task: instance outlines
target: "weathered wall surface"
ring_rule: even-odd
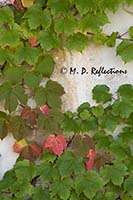
[[[92,44],[90,44],[88,48],[87,48],[81,53],[75,52],[71,53],[59,51],[55,53],[55,58],[57,65],[54,73],[52,78],[60,83],[64,86],[66,94],[63,97],[63,110],[70,110],[75,111],[80,104],[88,100],[92,105],[95,102],[92,100],[91,93],[92,88],[97,84],[106,84],[111,88],[111,92],[115,92],[119,85],[126,83],[133,83],[133,62],[124,65],[124,64],[120,57],[116,57],[115,49],[104,46],[100,46]],[[132,13],[133,9],[131,6],[130,9],[130,13],[127,12],[125,8],[122,7],[120,10],[113,15],[112,13],[109,13],[109,18],[111,23],[104,27],[104,32],[110,35],[113,31],[117,31],[121,34],[125,33],[131,25],[133,25],[133,17]],[[3,141],[0,141],[0,155],[1,153],[0,162],[0,179],[1,179],[5,171],[12,167],[16,160],[18,155],[12,152],[12,146],[15,140],[11,136],[7,136]],[[127,74],[117,75],[119,74],[112,74],[114,75],[108,74],[99,76],[97,75],[91,74],[92,67],[99,69],[101,65],[104,69],[114,68],[117,70],[127,70]],[[76,72],[80,72],[74,75],[70,73],[70,68],[76,68]],[[87,74],[81,75],[82,67],[86,68]],[[63,66],[65,68],[62,74],[61,72]],[[126,39],[128,36],[126,33],[124,36]],[[121,42],[117,39],[117,43]]]

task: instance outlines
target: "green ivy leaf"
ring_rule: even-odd
[[[125,194],[121,196],[121,199],[124,200],[132,200],[132,198],[128,195]]]
[[[21,64],[24,60],[25,61],[29,64],[31,65],[35,65],[37,61],[39,56],[40,56],[41,50],[39,48],[23,47],[21,46],[17,48],[15,56],[16,58],[17,63]]]
[[[55,168],[50,164],[52,163],[50,163],[44,162],[46,163],[42,163],[39,167],[38,166],[37,173],[40,174],[40,178],[43,183],[48,183],[53,181],[54,180],[58,181],[60,177],[59,178],[59,174],[57,168]]]
[[[30,182],[26,181],[20,182],[18,179],[12,186],[12,193],[14,194],[15,192],[15,197],[16,199],[20,199],[21,200],[26,198],[24,197],[31,197],[31,196],[33,192],[33,188]]]
[[[94,171],[88,171],[85,176],[78,176],[75,181],[75,189],[77,194],[81,194],[83,192],[85,196],[89,199],[92,199],[100,189],[101,191],[103,187],[103,181],[98,174]]]
[[[62,200],[66,200],[69,199],[69,198],[71,191],[70,192],[72,185],[72,180],[69,178],[53,183],[52,184],[50,188],[51,192],[52,198],[56,195],[58,195]]]
[[[8,92],[9,94],[12,88],[11,87],[11,83],[8,81],[4,82],[4,83],[0,85],[0,101],[6,98],[8,94]]]
[[[118,89],[117,92],[121,97],[123,100],[133,100],[133,86],[130,84],[125,84],[121,85]]]
[[[61,108],[62,101],[61,100],[60,96],[58,94],[57,95],[53,89],[53,94],[51,91],[47,90],[46,95],[47,100],[47,104],[52,108]]]
[[[106,114],[105,114],[101,117],[99,118],[98,122],[101,127],[110,131],[113,132],[117,126],[120,122],[119,118],[115,117],[112,115],[110,114],[112,113],[108,113]]]
[[[79,196],[73,191],[72,191],[70,196],[70,200],[81,200]]]
[[[3,100],[4,98],[6,102],[6,106],[9,111],[10,112],[15,111],[17,107],[19,102],[23,104],[26,104],[27,102],[27,95],[26,97],[24,89],[20,86],[11,87],[10,85],[7,84],[7,86],[9,86],[9,87],[5,94],[2,94]],[[3,83],[3,88],[1,86],[1,89],[4,89],[6,85],[6,83],[9,83],[7,82],[6,81],[4,85]]]
[[[109,150],[109,146],[113,141],[113,137],[110,135],[106,136],[106,133],[103,131],[96,131],[95,136],[94,134],[93,139],[96,144],[96,149],[101,150],[107,150],[105,149]]]
[[[73,35],[68,37],[66,41],[66,47],[69,51],[76,50],[80,52],[82,52],[84,48],[88,45],[88,37],[86,35],[79,33],[77,33]]]
[[[42,199],[51,200],[50,195],[48,190],[44,190],[42,189],[38,186],[34,188],[33,195],[33,199],[32,197],[33,200]]]
[[[89,112],[90,108],[90,104],[88,102],[84,102],[86,103],[83,103],[79,106],[77,110],[79,113],[85,111],[83,110],[88,110]]]
[[[91,110],[94,116],[99,118],[100,117],[104,114],[104,109],[102,105],[97,105],[99,106],[93,106]]]
[[[7,109],[8,109],[10,113],[16,110],[18,103],[16,95],[11,92],[13,91],[10,91],[7,95],[6,99],[6,103]]]
[[[31,72],[26,72],[24,75],[24,83],[29,87],[33,89],[34,89],[39,86],[40,83],[42,79],[42,75],[39,74],[33,71]]]
[[[46,85],[46,100],[48,105],[53,108],[60,108],[62,103],[61,101],[61,97],[60,97],[63,93],[64,95],[64,89],[60,84],[55,81],[53,81],[49,80]]]
[[[121,140],[122,138],[122,143],[125,144],[123,143],[129,144],[131,142],[132,144],[133,140],[133,132],[131,128],[129,127],[124,127],[118,136]]]
[[[49,51],[54,48],[61,48],[61,38],[54,33],[50,31],[40,31],[39,36],[39,41],[41,46],[43,50],[48,51]]]
[[[88,31],[90,29],[95,32],[97,32],[101,30],[101,27],[109,22],[108,19],[107,15],[103,12],[102,13],[100,12],[95,13],[97,14],[92,13],[88,13],[84,16],[82,18],[80,23],[80,27],[83,32]]]
[[[34,176],[35,178],[36,174],[36,169],[34,165],[28,162],[30,161],[26,160],[22,160],[24,161],[19,161],[15,164],[14,169],[16,176],[19,181],[24,181],[26,180],[31,181]]]
[[[20,32],[19,34],[18,30],[14,29],[9,30],[11,29],[7,29],[5,30],[1,30],[0,33],[0,46],[4,47],[8,46],[12,47],[16,47],[19,43],[20,37]]]
[[[126,39],[122,41],[117,47],[116,51],[117,55],[119,55],[125,63],[129,62],[133,60],[133,43],[131,43],[128,39],[127,41]]]
[[[7,136],[8,132],[6,124],[6,120],[0,117],[0,138],[1,140],[5,138]]]
[[[43,11],[42,18],[42,23],[41,24],[44,29],[45,30],[46,30],[51,26],[52,20],[50,11],[48,9],[44,9]]]
[[[98,192],[95,197],[95,200],[114,200],[115,198],[115,194],[112,192],[107,192],[103,194],[102,192]]]
[[[83,132],[90,131],[91,130],[92,131],[96,131],[98,127],[98,123],[96,118],[92,116],[91,116],[86,120],[82,121],[81,125],[80,125],[82,133]]]
[[[115,116],[121,116],[123,118],[128,118],[133,111],[133,107],[132,102],[126,101],[121,101],[117,100],[113,103],[112,108],[112,114]]]
[[[93,95],[93,99],[95,99],[97,103],[101,103],[99,102],[105,103],[112,100],[112,95],[113,94],[109,93],[109,89],[110,90],[108,86],[104,85],[96,85],[93,89],[92,91]]]
[[[127,171],[127,167],[122,163],[120,162],[114,161],[114,164],[111,166],[107,166],[103,168],[101,168],[100,172],[103,177],[104,177],[104,181],[106,185],[109,181],[112,181],[113,184],[119,186],[121,186],[123,182],[124,178],[128,173]]]
[[[101,33],[97,33],[92,37],[94,38],[92,38],[95,43],[99,45],[104,45],[108,38],[106,34],[103,33],[99,34]]]
[[[46,56],[40,57],[38,61],[36,66],[36,70],[45,77],[50,77],[53,72],[55,64],[54,60],[53,60],[52,56],[48,55]]]
[[[51,153],[47,150],[45,148],[45,150],[42,155],[40,159],[41,163],[44,165],[46,163],[52,163],[53,164],[55,162],[56,158],[57,158],[55,154]]]
[[[21,104],[26,105],[28,98],[26,94],[25,95],[25,91],[23,87],[21,86],[17,86],[13,88],[13,93],[16,95],[17,99]]]
[[[80,132],[80,128],[81,122],[80,120],[74,119],[65,118],[61,124],[61,128],[66,132],[71,132],[71,131],[75,133],[79,133]]]
[[[0,52],[0,65],[3,65],[5,62],[12,63],[14,56],[13,52],[9,51],[11,50],[6,49],[6,52],[4,48],[3,50],[1,47]]]
[[[116,43],[117,35],[118,37],[118,32],[113,32],[106,42],[107,46],[110,47],[114,47]]]
[[[130,197],[133,197],[133,186],[132,188],[133,184],[133,173],[129,174],[129,177],[125,180],[124,185],[124,191],[130,192],[128,193],[132,196]]]
[[[27,9],[26,13],[24,14],[23,18],[26,18],[28,20],[28,24],[31,30],[34,29],[35,29],[41,26],[42,18],[42,14],[43,14],[41,6],[37,4],[38,5],[34,5]],[[36,15],[33,14],[36,13]]]
[[[75,175],[82,174],[85,172],[85,167],[83,162],[83,158],[82,157],[78,157],[74,156],[74,154],[72,152],[68,151],[64,153],[58,160],[56,164],[56,165],[59,170],[61,177],[69,177],[74,173]]]
[[[127,124],[133,128],[133,122],[132,124],[133,118],[133,113],[131,113],[131,114],[126,121]],[[132,128],[132,130],[133,130],[133,129]]]
[[[113,142],[110,146],[110,151],[115,155],[116,159],[120,160],[124,160],[129,157],[131,156],[131,154],[129,146],[126,144],[123,145],[123,141],[119,139],[115,140],[117,141],[113,141]]]
[[[89,111],[88,110],[84,110],[82,113],[81,111],[79,115],[82,120],[89,120],[89,119],[91,115]]]
[[[64,33],[68,35],[74,34],[73,33],[77,27],[78,26],[78,22],[76,18],[72,16],[64,18],[58,18],[56,19],[54,28],[57,33],[60,34],[60,33]]]
[[[22,82],[23,77],[24,73],[24,68],[20,67],[12,66],[14,67],[9,67],[4,70],[4,74],[6,75],[7,80],[11,81],[12,84],[16,84],[20,82]]]
[[[129,29],[129,34],[131,39],[133,40],[133,27],[132,25]]]
[[[90,8],[91,4],[92,5],[92,1],[90,4],[90,1],[88,0],[83,0],[85,1],[79,0],[68,0],[72,3],[75,4],[75,5],[81,16],[82,16],[88,12]]]
[[[23,18],[26,18],[28,20],[28,24],[31,30],[37,29],[38,27],[42,26],[45,30],[49,28],[51,24],[52,20],[51,19],[51,15],[49,10],[47,9],[42,10],[42,9],[41,5],[37,4],[32,6],[31,6],[24,15]],[[34,13],[36,13],[36,17],[35,18]]]
[[[35,94],[35,100],[38,106],[44,105],[46,102],[46,89],[42,87],[38,87]]]
[[[6,103],[6,106],[9,111],[10,112],[15,111],[17,107],[19,102],[23,104],[26,104],[27,102],[27,95],[26,97],[24,89],[20,86],[18,86],[12,87],[10,83],[8,82],[3,83],[0,87],[0,95],[1,99],[0,100],[1,100],[5,99]]]
[[[58,0],[54,1],[52,0],[48,0],[48,4],[47,2],[48,8],[51,8],[51,11],[53,15],[57,15],[63,13],[67,13],[69,11],[70,5],[68,0]]]
[[[2,26],[2,25],[7,23],[11,28],[14,22],[14,17],[13,12],[11,8],[6,6],[7,7],[2,7],[4,8],[0,9],[0,17],[1,15],[0,20],[0,26]]]
[[[0,181],[0,191],[5,191],[11,187],[12,183],[17,181],[17,180],[14,170],[10,170],[6,172],[5,172],[3,180]]]
[[[99,7],[100,10],[104,10],[107,9],[114,13],[117,11],[121,2],[121,0],[116,0],[118,1],[114,0],[108,1],[104,0],[102,1],[98,1]]]
[[[59,83],[55,81],[49,80],[48,81],[46,85],[47,90],[53,92],[54,92],[60,96],[61,96],[65,93],[64,90],[63,86]]]

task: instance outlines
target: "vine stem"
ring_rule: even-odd
[[[67,147],[69,147],[72,142],[72,141],[74,138],[76,134],[74,133],[72,137],[68,142]]]
[[[116,37],[116,39],[122,40],[126,40],[126,39],[133,42],[133,40],[128,38],[124,38],[122,37],[128,33],[128,31],[127,31],[122,34]],[[95,36],[96,34],[92,32],[87,32],[87,35],[90,35]],[[105,35],[109,38],[110,38],[110,35]]]
[[[120,34],[120,38],[127,34],[129,32],[127,31],[121,35]]]

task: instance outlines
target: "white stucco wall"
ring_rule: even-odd
[[[116,56],[115,49],[104,46],[92,45],[92,44],[81,53],[73,52],[74,53],[62,52],[60,51],[55,53],[55,58],[57,65],[55,71],[53,75],[53,80],[57,80],[59,82],[64,86],[66,94],[63,97],[63,106],[64,110],[70,110],[75,111],[80,104],[88,100],[91,104],[95,104],[91,97],[91,91],[93,87],[97,84],[107,84],[111,88],[111,92],[114,93],[120,84],[129,83],[133,84],[133,62],[127,63],[129,64],[124,64],[120,57]],[[127,31],[130,26],[133,25],[133,15],[128,13],[122,8],[114,14],[110,13],[108,14],[111,23],[106,25],[104,28],[104,33],[110,34],[114,31],[118,31],[121,35],[122,34]],[[0,179],[1,179],[5,171],[12,167],[16,160],[18,155],[12,152],[12,146],[14,142],[13,136],[8,136],[2,141],[0,141],[0,155],[1,153],[0,162]],[[91,75],[91,67],[100,68],[98,67],[102,66],[106,69],[112,68],[124,70],[127,69],[127,74],[121,75],[102,75],[99,77],[96,75]],[[74,75],[70,75],[69,71],[70,67],[75,68],[80,72],[83,66],[88,70],[88,74],[84,75],[78,74]],[[66,67],[68,71],[65,75],[60,73],[62,67]],[[133,11],[133,7],[130,7],[130,11]],[[128,34],[123,37],[128,38]],[[117,40],[117,44],[121,41]]]

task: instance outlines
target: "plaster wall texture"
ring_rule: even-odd
[[[52,79],[58,81],[64,86],[66,94],[62,98],[63,102],[63,106],[64,111],[69,110],[75,111],[80,104],[84,102],[89,101],[92,106],[96,103],[92,99],[91,92],[92,88],[97,84],[104,84],[108,85],[111,89],[111,91],[115,97],[115,92],[121,84],[128,83],[133,84],[133,62],[125,64],[124,63],[119,56],[116,56],[115,48],[110,48],[105,46],[101,46],[90,44],[82,53],[74,52],[71,53],[67,52],[63,52],[60,50],[55,52],[56,69],[53,74]],[[122,7],[114,14],[108,12],[109,19],[111,23],[104,26],[104,32],[109,35],[114,31],[119,31],[120,35],[128,31],[128,28],[133,25],[133,17],[132,13],[133,11],[133,7],[128,8]],[[12,151],[12,146],[15,141],[10,134],[4,140],[0,141],[0,180],[6,171],[13,167],[18,155]],[[91,68],[94,67],[98,69],[100,68],[100,66],[104,67],[105,69],[114,68],[117,70],[127,70],[127,74],[117,75],[119,74],[112,74],[114,75],[108,74],[99,76],[91,74]],[[71,67],[76,69],[79,73],[74,75],[69,73]],[[88,74],[81,75],[82,67],[85,67],[88,72]],[[62,67],[66,67],[67,73],[61,73]],[[34,103],[30,99],[29,104],[34,107]],[[126,34],[122,37],[129,38],[128,34]],[[117,45],[122,41],[117,40]]]

